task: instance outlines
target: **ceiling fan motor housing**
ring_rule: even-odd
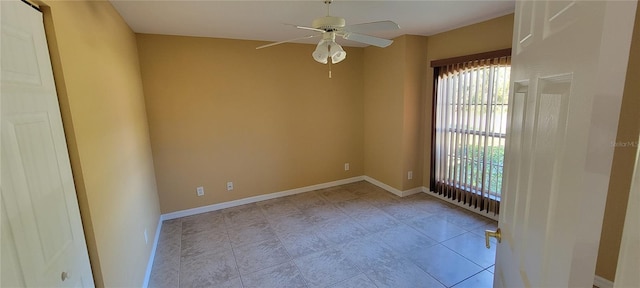
[[[326,16],[327,17],[323,17],[315,19],[312,23],[312,27],[314,28],[323,30],[327,32],[332,32],[345,27],[346,23],[345,19],[340,17]]]

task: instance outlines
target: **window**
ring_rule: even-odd
[[[474,206],[480,210],[497,213],[501,194],[507,117],[510,73],[510,49],[433,62],[434,70],[434,106],[431,187],[436,194]]]

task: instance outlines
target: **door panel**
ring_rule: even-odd
[[[8,119],[6,126],[7,144],[8,152],[6,157],[7,161],[13,161],[7,166],[12,168],[12,181],[20,193],[14,200],[11,193],[7,200],[11,203],[16,203],[17,207],[8,207],[10,213],[21,213],[22,230],[28,233],[25,240],[36,242],[31,244],[41,248],[31,251],[38,260],[46,264],[57,256],[58,252],[67,249],[73,240],[72,230],[64,195],[63,181],[58,169],[51,126],[47,113],[38,113],[14,119]]]
[[[1,259],[1,283],[3,287],[26,287],[19,263],[19,259],[16,252],[16,248],[5,208],[6,207],[0,207],[2,213],[0,216],[1,223],[0,230],[0,248],[2,252]],[[4,206],[5,201],[2,201],[2,206]]]
[[[1,27],[2,43],[0,72],[1,112],[1,191],[3,223],[2,232],[2,273],[10,276],[1,280],[0,286],[53,287],[93,287],[93,282],[66,145],[44,30],[41,13],[19,1],[1,1],[2,23]],[[63,280],[62,272],[69,276]]]
[[[576,1],[548,1],[546,3],[544,27],[544,33],[543,38],[549,37],[556,33],[557,33],[570,26],[574,22],[578,19],[579,16],[574,14],[579,13],[576,8]]]
[[[2,57],[2,65],[3,81],[10,82],[21,83],[40,86],[41,82],[40,74],[38,68],[36,49],[34,41],[30,34],[7,25],[3,25],[2,30],[2,37],[7,40],[2,42],[2,50],[6,51],[5,55],[10,57]],[[24,55],[24,57],[16,56],[17,55]]]
[[[504,241],[497,247],[495,287],[588,287],[592,286],[613,151],[613,144],[619,114],[631,36],[637,1],[517,1],[515,15],[510,102],[512,106],[509,117],[503,189],[505,206],[500,215],[499,223]]]
[[[533,7],[533,1],[523,1],[520,6],[521,7],[516,7],[519,17],[519,21],[514,24],[517,32],[515,33],[517,41],[516,48],[516,54],[519,54],[522,49],[530,44],[533,40],[533,34],[534,14],[535,10],[531,8]]]

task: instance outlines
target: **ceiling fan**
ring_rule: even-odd
[[[273,43],[257,47],[256,49],[260,49],[294,41],[319,37],[322,37],[312,55],[315,61],[324,64],[330,63],[331,64],[339,63],[346,58],[346,53],[340,45],[335,40],[337,35],[344,39],[384,48],[392,44],[392,40],[385,39],[363,34],[368,32],[384,30],[396,30],[401,28],[392,21],[381,21],[357,24],[347,26],[344,18],[340,17],[330,16],[329,9],[332,0],[323,0],[327,7],[327,16],[318,18],[313,21],[311,27],[296,25],[292,25],[299,29],[315,31],[320,33]]]

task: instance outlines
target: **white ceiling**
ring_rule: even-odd
[[[198,1],[176,0],[169,1],[129,0],[110,0],[134,32],[142,33],[194,36],[251,40],[281,41],[314,33],[282,24],[293,24],[310,26],[313,19],[327,15],[325,5],[322,0],[276,1],[263,0],[253,1]],[[391,20],[399,24],[401,30],[370,33],[370,35],[391,39],[404,34],[421,35],[428,36],[514,12],[515,0],[478,0],[462,1],[452,0],[430,1],[397,1],[335,0],[331,6],[331,15],[346,18],[347,25],[384,20]],[[340,39],[342,45],[359,47],[366,46],[358,43]],[[316,39],[298,41],[298,43],[317,43]]]

